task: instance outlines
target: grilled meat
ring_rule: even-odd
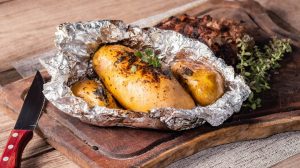
[[[179,16],[173,16],[167,19],[156,25],[156,27],[167,30],[173,30],[182,34],[190,38],[197,39],[206,43],[213,51],[217,57],[224,59],[226,63],[233,66],[237,64],[237,53],[236,40],[242,37],[245,31],[245,29],[242,23],[238,22],[228,19],[219,19],[221,20],[214,19],[210,16],[206,15],[200,18],[199,17],[191,16],[184,14]]]

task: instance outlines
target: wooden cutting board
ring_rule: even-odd
[[[213,127],[206,125],[191,130],[179,132],[135,129],[127,128],[101,128],[85,124],[61,112],[49,103],[46,103],[44,112],[39,122],[38,131],[42,136],[46,137],[48,142],[55,148],[79,165],[83,167],[163,167],[177,160],[193,154],[201,150],[218,145],[239,141],[262,138],[282,132],[300,130],[300,34],[294,29],[284,22],[280,21],[280,25],[275,24],[279,19],[272,15],[272,20],[264,9],[258,4],[252,1],[242,2],[226,2],[218,0],[208,2],[184,12],[188,14],[200,16],[205,14],[209,14],[217,18],[224,17],[233,18],[245,21],[250,27],[251,31],[255,32],[258,38],[262,38],[275,35],[282,37],[287,37],[293,39],[294,49],[293,53],[284,60],[278,74],[274,75],[272,82],[272,89],[264,95],[264,108],[258,110],[253,112],[241,112],[231,117],[226,123],[219,127]],[[9,109],[13,114],[18,113],[23,103],[23,99],[29,86],[32,81],[32,77],[9,84],[3,87],[0,98],[0,102]],[[44,72],[46,79],[48,75]]]

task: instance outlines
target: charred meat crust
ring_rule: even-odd
[[[217,57],[224,59],[227,64],[232,65],[236,65],[238,61],[237,55],[236,40],[244,35],[246,30],[244,24],[243,26],[243,21],[237,22],[230,19],[219,19],[221,20],[214,19],[210,16],[206,15],[200,18],[184,14],[177,16],[173,16],[167,19],[156,25],[157,28],[168,30],[173,30],[182,34],[190,38],[199,39],[197,40],[203,41],[211,48]]]

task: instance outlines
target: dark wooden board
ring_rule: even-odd
[[[264,95],[264,108],[253,112],[242,112],[235,115],[229,119],[226,123],[219,127],[213,127],[206,125],[191,130],[180,132],[135,129],[127,128],[101,128],[85,124],[61,112],[48,102],[46,105],[43,114],[39,122],[38,130],[40,134],[44,136],[51,145],[82,167],[163,167],[176,160],[193,154],[201,150],[218,145],[239,141],[262,138],[282,132],[300,130],[300,74],[300,62],[299,35],[295,34],[292,30],[285,30],[273,22],[265,12],[263,8],[253,1],[243,2],[233,2],[211,1],[187,12],[188,14],[197,15],[210,14],[214,17],[226,17],[242,19],[252,26],[253,31],[258,32],[257,37],[260,37],[259,33],[269,36],[275,35],[283,37],[288,37],[293,39],[294,47],[294,52],[283,61],[283,65],[278,74],[273,76],[272,83],[272,90]],[[19,112],[23,102],[22,98],[31,82],[33,78],[28,78],[4,86],[1,91],[0,102],[15,114]]]

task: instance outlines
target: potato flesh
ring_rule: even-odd
[[[141,61],[141,59],[133,55],[134,50],[121,45],[107,45],[100,48],[95,54],[93,58],[93,65],[94,69],[101,79],[106,87],[118,102],[126,109],[139,112],[150,112],[148,111],[155,108],[172,107],[180,109],[190,109],[196,106],[192,98],[173,76],[168,76],[156,71],[153,67],[151,68],[148,64]],[[137,68],[134,72],[131,70],[133,65]]]
[[[118,108],[117,104],[116,103],[111,94],[105,89],[103,85],[96,82],[97,81],[89,80],[81,80],[83,81],[79,81],[72,85],[71,89],[74,95],[81,98],[88,103],[89,107],[93,107],[97,105],[100,106],[104,106],[110,108]]]
[[[186,88],[192,95],[193,97],[196,101],[198,103],[202,106],[206,106],[212,104],[224,94],[224,80],[222,76],[215,70],[211,68],[206,65],[199,63],[181,59],[183,60],[178,60],[174,63],[171,66],[172,72],[177,76],[179,80]]]

